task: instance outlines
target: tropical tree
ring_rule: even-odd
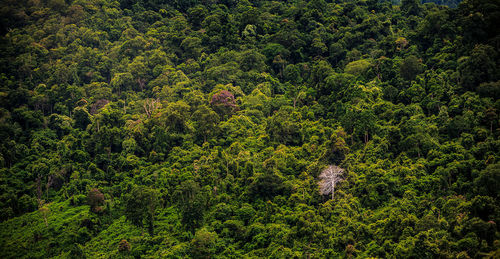
[[[335,186],[340,182],[344,180],[344,169],[341,168],[335,165],[331,165],[322,171],[319,177],[321,179],[319,183],[320,190],[320,194],[325,195],[331,194],[332,201],[334,198]]]
[[[140,186],[133,187],[131,192],[125,196],[125,216],[135,225],[142,228],[143,226],[143,222],[147,223],[149,233],[152,237],[154,234],[154,216],[156,208],[159,205],[158,198],[159,195],[157,190],[151,188]]]

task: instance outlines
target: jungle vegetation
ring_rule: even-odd
[[[0,9],[0,258],[340,258],[500,258],[500,138],[500,0],[431,1],[403,0],[399,2],[371,0],[293,0],[287,1],[237,0],[3,0]],[[334,168],[339,179],[319,175],[329,168]]]

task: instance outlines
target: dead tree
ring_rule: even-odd
[[[149,99],[149,98],[144,100],[143,107],[148,118],[150,118],[154,111],[158,109],[160,105],[159,100],[157,99]]]
[[[321,180],[319,181],[320,193],[323,195],[331,194],[332,199],[332,201],[334,197],[334,193],[336,184],[344,180],[344,169],[334,165],[330,165],[330,166],[323,170],[319,176]]]

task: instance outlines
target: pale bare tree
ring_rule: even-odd
[[[149,98],[144,100],[143,107],[148,118],[150,118],[154,111],[160,108],[160,103],[158,99],[153,99]]]
[[[331,194],[332,199],[332,201],[334,197],[334,193],[336,184],[344,180],[344,169],[334,165],[330,165],[330,166],[323,170],[319,176],[321,180],[319,181],[320,193],[323,195]]]

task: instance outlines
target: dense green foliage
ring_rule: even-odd
[[[411,0],[402,0],[400,5],[370,0],[340,1],[253,1],[7,0],[0,5],[0,258],[87,258],[226,257],[331,258],[340,257],[439,258],[500,257],[500,123],[500,0],[466,0],[454,8]],[[344,168],[344,179],[335,186],[335,195],[320,195],[318,184],[321,171],[331,164]],[[442,2],[454,6],[457,1]]]

